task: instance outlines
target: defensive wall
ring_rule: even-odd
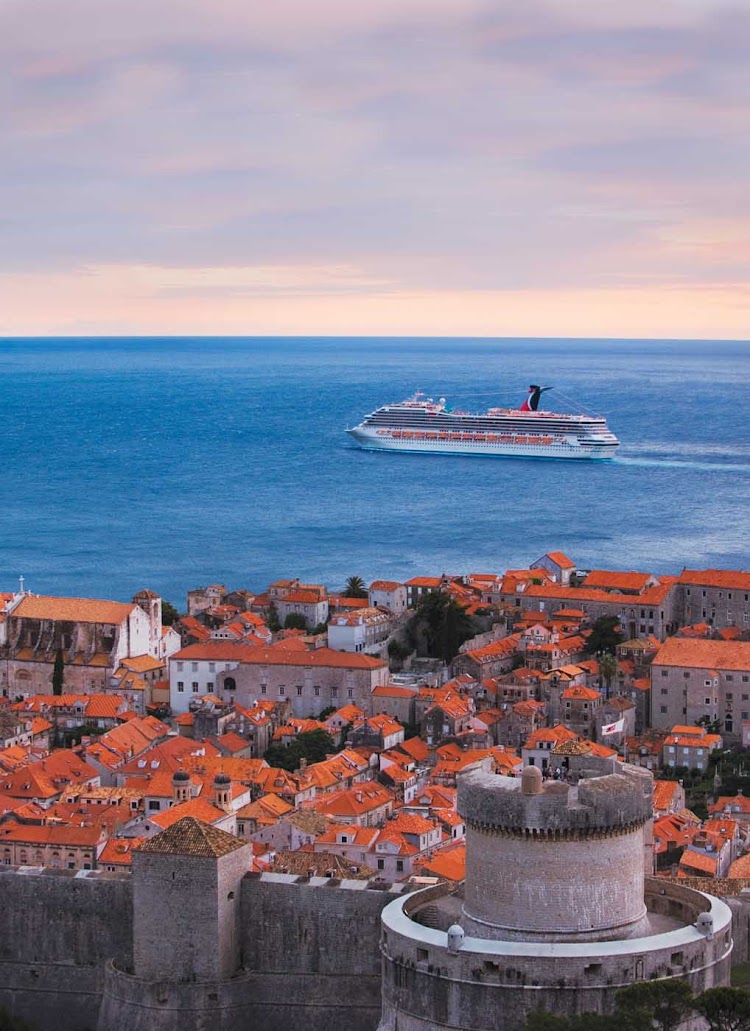
[[[522,1027],[530,1010],[540,1008],[560,1014],[611,1011],[615,991],[636,981],[682,977],[696,993],[728,982],[732,944],[730,908],[722,901],[672,883],[650,879],[645,883],[648,911],[684,925],[639,939],[628,938],[606,941],[542,942],[455,936],[453,927],[446,930],[420,923],[420,911],[433,910],[447,895],[444,885],[394,900],[384,911],[381,947],[384,959],[381,1031],[453,1031],[460,1028],[488,1031]],[[711,920],[704,922],[700,914],[709,912]]]
[[[130,875],[90,871],[76,873],[38,868],[0,869],[0,1003],[40,1031],[179,1031],[187,1012],[213,1031],[279,1031],[305,1027],[306,1031],[375,1031],[380,1015],[381,958],[379,948],[381,910],[400,892],[400,885],[371,887],[372,882],[266,874],[245,876],[240,885],[240,926],[241,970],[230,979],[174,984],[136,977],[133,973],[133,884]],[[175,913],[163,929],[163,953],[180,952],[179,926],[191,913]],[[129,1014],[127,1025],[121,1021],[125,1008]]]

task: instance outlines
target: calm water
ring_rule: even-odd
[[[12,589],[22,572],[31,591],[125,598],[146,585],[182,606],[186,589],[212,581],[260,589],[275,577],[293,575],[339,587],[350,574],[404,579],[417,574],[497,570],[525,565],[550,548],[565,550],[579,565],[679,572],[683,565],[750,567],[750,422],[748,415],[750,345],[724,342],[255,339],[0,340],[4,477],[0,518],[0,590]],[[559,409],[565,396],[604,413],[623,443],[616,463],[595,464],[365,452],[352,445],[343,431],[379,404],[402,399],[419,388],[465,409],[521,401],[529,382],[555,383]]]

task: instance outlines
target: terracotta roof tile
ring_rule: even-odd
[[[219,829],[205,824],[191,816],[186,816],[141,845],[137,851],[143,853],[181,855],[210,858],[218,858],[246,846],[242,840]]]

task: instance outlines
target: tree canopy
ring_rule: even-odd
[[[407,627],[407,635],[419,652],[448,662],[456,656],[461,645],[476,632],[475,626],[465,609],[453,598],[441,592],[432,592],[422,597]]]
[[[321,729],[317,729],[301,733],[288,745],[273,744],[267,751],[264,757],[271,767],[284,769],[292,773],[299,768],[301,759],[305,758],[308,762],[313,763],[324,760],[328,754],[335,752],[336,748],[332,737],[325,731]]]
[[[343,595],[348,598],[367,598],[368,594],[364,580],[360,576],[352,575],[347,579]]]
[[[289,613],[286,617],[284,623],[284,629],[297,629],[307,631],[308,627],[306,618],[300,613]]]
[[[694,1007],[707,1021],[710,1031],[750,1031],[750,994],[737,988],[718,987],[707,990],[695,999]]]
[[[618,616],[603,616],[594,621],[591,632],[587,641],[586,648],[589,654],[604,653],[614,654],[617,646],[624,640],[624,636],[620,628]]]
[[[168,601],[162,598],[162,623],[166,626],[171,626],[180,619],[180,614],[176,607]]]

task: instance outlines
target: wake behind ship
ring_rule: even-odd
[[[419,392],[404,401],[383,406],[366,416],[361,424],[347,431],[361,447],[368,449],[533,458],[606,460],[613,459],[619,443],[603,416],[556,413],[538,409],[541,395],[552,388],[531,385],[526,399],[520,409],[491,408],[485,413],[471,413],[447,410],[445,397],[435,401]]]

